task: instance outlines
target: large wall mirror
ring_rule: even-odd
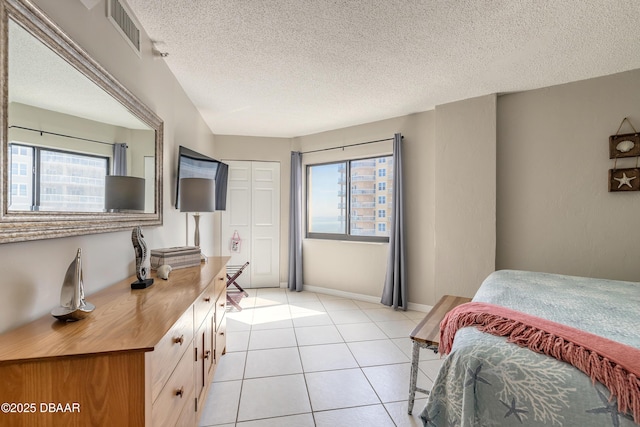
[[[0,141],[0,165],[2,181],[0,223],[0,243],[51,238],[121,230],[137,225],[148,226],[162,224],[162,121],[94,60],[28,0],[1,0],[1,53],[0,82],[2,95]],[[105,205],[105,188],[107,175],[125,175],[144,179],[144,210],[131,211],[108,209]]]

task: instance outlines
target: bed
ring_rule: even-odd
[[[598,382],[594,384],[591,378],[573,366],[557,359],[508,342],[507,338],[481,332],[475,327],[465,327],[458,330],[450,352],[444,361],[432,388],[427,404],[420,416],[425,426],[591,426],[638,427],[640,420],[635,423],[630,411],[620,411],[608,388]],[[640,283],[615,281],[519,271],[504,270],[493,273],[485,280],[473,299],[474,302],[494,304],[579,329],[626,345],[632,353],[632,359],[640,361]],[[634,387],[640,386],[640,379],[635,378]]]

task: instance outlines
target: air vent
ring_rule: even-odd
[[[127,7],[119,0],[108,0],[108,15],[109,19],[123,36],[128,43],[140,57],[140,30],[138,24],[133,20],[132,15]]]

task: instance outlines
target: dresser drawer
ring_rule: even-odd
[[[197,426],[196,421],[196,413],[193,405],[186,403],[178,420],[174,426],[178,427],[188,426],[187,427],[193,426]]]
[[[225,314],[226,310],[226,302],[227,304],[226,296],[226,292],[219,296],[216,302],[216,308],[214,316],[215,317],[215,321],[214,325],[216,330],[218,330],[220,324]]]
[[[219,363],[220,359],[225,352],[226,348],[226,318],[224,315],[216,329],[215,344],[215,364]]]
[[[224,268],[215,276],[214,280],[214,284],[215,292],[216,297],[220,295],[222,292],[226,290],[226,268]]]
[[[179,419],[188,415],[184,411],[195,411],[194,367],[192,350],[184,354],[173,372],[162,389],[157,399],[153,404],[152,409],[152,416],[153,426],[176,426]]]
[[[151,354],[152,402],[156,400],[165,383],[172,373],[176,365],[187,349],[191,350],[187,353],[192,355],[192,342],[194,333],[193,318],[193,307],[188,309],[158,343]]]
[[[194,310],[195,328],[199,328],[211,309],[214,307],[216,299],[215,288],[213,284],[210,284],[202,293],[194,303]]]

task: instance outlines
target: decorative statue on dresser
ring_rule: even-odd
[[[131,284],[131,289],[143,289],[153,285],[153,279],[148,277],[150,270],[150,255],[140,226],[136,226],[132,232],[132,242],[136,258],[136,275],[139,280]]]
[[[79,248],[75,258],[68,267],[62,287],[59,306],[52,310],[51,314],[61,321],[75,321],[86,318],[95,308],[94,305],[84,300],[84,295],[83,278],[81,256],[81,248]]]

